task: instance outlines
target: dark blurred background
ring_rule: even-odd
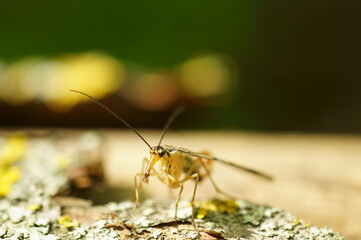
[[[172,110],[178,105],[187,105],[187,111],[174,123],[174,128],[207,129],[235,129],[265,131],[345,132],[361,132],[361,92],[360,1],[240,1],[236,0],[216,1],[128,1],[110,0],[106,1],[80,0],[47,1],[1,0],[0,5],[0,125],[4,127],[125,127],[91,102],[80,102],[84,98],[68,91],[72,89],[83,91],[99,99],[138,128],[161,128]]]

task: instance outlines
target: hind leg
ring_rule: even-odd
[[[220,189],[211,175],[210,171],[208,169],[204,164],[202,161],[201,164],[203,168],[206,172],[209,179],[212,185],[218,194],[220,194],[229,198],[233,200],[237,199],[238,198],[234,196],[225,192]]]

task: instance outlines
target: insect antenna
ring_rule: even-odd
[[[138,131],[122,118],[113,111],[110,109],[105,105],[98,100],[91,96],[87,94],[80,91],[74,90],[68,90],[77,93],[78,93],[87,97],[94,102],[114,116],[116,118],[119,120],[130,129],[134,131],[149,147],[151,150],[151,147],[149,143],[142,137]]]
[[[160,140],[158,144],[159,147],[165,135],[173,121],[175,120],[178,115],[184,111],[185,107],[184,106],[180,106],[176,108],[168,119],[168,120],[163,130]]]

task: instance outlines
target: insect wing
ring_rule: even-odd
[[[196,157],[208,159],[212,160],[228,165],[255,175],[271,181],[273,180],[272,176],[269,175],[259,171],[246,167],[240,165],[224,160],[208,155],[196,152],[193,152],[187,149],[181,148],[179,148],[178,151],[182,152],[182,153],[190,155],[194,157]]]

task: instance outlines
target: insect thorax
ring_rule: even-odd
[[[183,173],[183,169],[185,162],[185,156],[174,147],[172,146],[167,145],[162,147],[169,153],[160,159],[160,167],[161,172],[163,172],[173,177],[178,180],[182,173]]]

